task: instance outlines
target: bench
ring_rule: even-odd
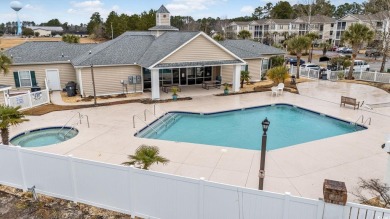
[[[173,87],[177,87],[178,88],[178,92],[181,92],[181,88],[176,84],[171,84],[173,85],[164,85],[161,87],[163,92],[168,93],[171,89]]]
[[[340,108],[343,104],[345,108],[346,103],[347,105],[351,105],[354,107],[354,111],[356,108],[356,106],[358,110],[359,108],[360,101],[359,103],[355,98],[345,97],[346,96],[341,96],[341,99]]]
[[[202,84],[202,88],[209,90],[210,87],[214,87],[219,89],[221,85],[220,81],[215,80],[213,81],[204,81]]]

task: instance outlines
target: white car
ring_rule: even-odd
[[[321,70],[321,67],[319,65],[313,64],[303,64],[305,65],[301,65],[301,67],[309,70],[310,69],[317,70]]]
[[[355,71],[359,71],[363,70],[364,71],[368,71],[370,70],[370,66],[366,61],[360,60],[356,60],[354,61],[353,70]],[[350,68],[351,67],[346,68],[349,70]]]
[[[336,50],[336,52],[340,53],[343,52],[343,51],[345,47],[338,47]]]

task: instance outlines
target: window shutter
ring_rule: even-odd
[[[18,72],[13,72],[14,75],[14,79],[16,88],[20,87],[19,75]]]
[[[33,88],[35,86],[37,86],[37,83],[35,75],[35,71],[30,71],[31,79]]]
[[[245,66],[245,71],[248,71],[248,65]]]

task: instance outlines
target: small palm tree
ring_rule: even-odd
[[[166,164],[170,161],[168,159],[161,156],[159,156],[159,147],[155,146],[142,145],[136,149],[135,155],[127,155],[130,160],[130,161],[121,163],[124,165],[130,166],[131,165],[138,165],[136,166],[142,169],[148,170],[150,166],[154,164],[155,163],[159,164],[158,163]]]
[[[251,33],[247,30],[242,30],[238,33],[238,37],[242,39],[246,39],[251,37]]]
[[[321,43],[320,46],[322,48],[323,56],[325,56],[327,52],[331,47],[331,44],[327,42],[323,43]]]
[[[268,70],[267,73],[268,78],[269,78],[275,82],[273,83],[279,84],[277,83],[284,82],[289,77],[288,70],[285,66],[276,66],[278,67],[274,67]]]
[[[366,25],[358,23],[354,24],[352,24],[344,33],[342,37],[342,41],[347,44],[351,45],[353,51],[352,54],[352,58],[351,62],[354,63],[355,60],[359,50],[362,45],[366,42],[372,41],[374,37],[374,32],[367,27]],[[353,74],[353,67],[350,67],[348,75],[348,79],[352,80]]]
[[[8,56],[3,53],[0,53],[0,73],[3,72],[5,74],[9,73],[10,67],[10,66],[12,63],[12,59],[8,57]]]
[[[292,37],[289,41],[288,39],[288,50],[291,52],[295,53],[297,57],[297,71],[296,78],[299,79],[300,63],[302,52],[310,48],[311,44],[311,39],[305,36],[298,36],[293,38]]]
[[[214,40],[219,41],[224,41],[224,37],[220,34],[216,34],[213,38]]]
[[[62,41],[69,43],[80,43],[80,37],[78,36],[73,35],[69,34],[64,35],[62,37]]]
[[[23,118],[25,117],[24,113],[23,113],[19,111],[20,107],[21,106],[15,107],[13,107],[4,105],[0,105],[0,119],[1,119],[0,123],[0,127],[2,142],[5,146],[9,144],[9,130],[10,126],[16,126],[19,124],[30,120]]]
[[[243,88],[244,82],[245,80],[248,84],[251,78],[250,75],[250,72],[248,71],[241,71],[240,82],[241,80],[241,88]]]

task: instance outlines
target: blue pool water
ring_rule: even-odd
[[[267,142],[267,150],[273,150],[297,144],[359,131],[366,128],[354,125],[347,122],[307,110],[300,108],[284,104],[279,104],[272,106],[267,106],[234,111],[203,115],[201,114],[177,113],[171,113],[154,122],[151,126],[142,130],[137,136],[140,137],[166,140],[180,142],[186,142],[249,149],[256,150],[260,150],[262,131],[261,122],[267,117],[271,123],[267,133],[268,137]]]
[[[70,127],[47,127],[49,128],[44,128],[32,130],[22,133],[12,138],[10,142],[12,145],[24,147],[37,147],[50,145],[60,143],[68,140],[74,137],[78,134],[78,130]]]

